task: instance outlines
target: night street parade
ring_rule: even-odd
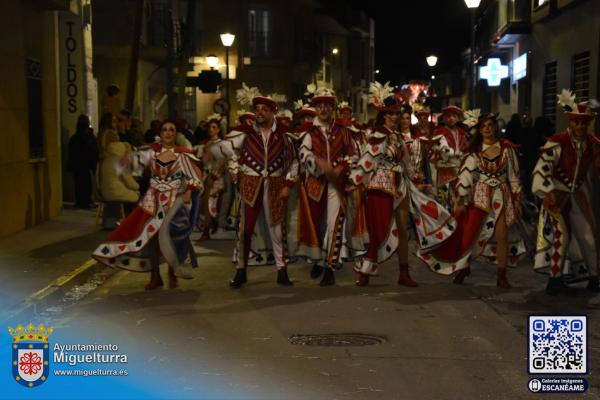
[[[323,0],[223,0],[8,0],[0,2],[0,49],[5,61],[0,68],[0,114],[6,122],[0,159],[4,185],[0,195],[0,316],[4,324],[4,345],[0,347],[0,399],[312,399],[474,399],[600,399],[600,0],[462,0],[403,2]]]

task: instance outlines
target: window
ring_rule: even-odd
[[[542,115],[550,120],[554,126],[556,122],[557,76],[557,62],[555,61],[546,64],[544,74],[542,98],[543,103],[542,106]]]
[[[575,55],[572,59],[572,70],[571,85],[574,91],[576,97],[576,101],[580,102],[589,100],[590,62],[590,52],[586,51]]]
[[[28,114],[29,136],[29,147],[30,159],[39,159],[44,157],[44,135],[43,126],[42,95],[41,65],[39,60],[28,58],[26,62],[27,96],[28,100]]]
[[[266,9],[250,9],[248,12],[248,50],[251,58],[269,58],[273,56],[273,40],[271,11]]]

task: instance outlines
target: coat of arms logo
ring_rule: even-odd
[[[49,363],[50,363],[48,338],[53,333],[53,328],[42,325],[36,326],[31,323],[25,327],[18,325],[15,330],[11,327],[8,328],[9,332],[13,337],[12,350],[12,371],[14,379],[20,384],[27,387],[35,387],[40,385],[46,381],[49,375]]]

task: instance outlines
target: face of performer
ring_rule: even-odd
[[[160,134],[161,142],[164,146],[171,147],[175,145],[176,133],[176,128],[174,124],[169,122],[163,124]]]
[[[219,125],[215,122],[211,122],[210,124],[209,122],[208,129],[209,137],[212,139],[217,139],[221,130]]]
[[[577,119],[572,119],[574,120],[569,120],[569,126],[571,131],[578,137],[582,137],[586,135],[587,134],[587,130],[590,122],[589,120]]]
[[[348,109],[344,109],[339,112],[339,114],[341,119],[352,119],[352,111]]]
[[[404,132],[410,129],[411,123],[411,114],[405,112],[401,114],[399,122],[400,128],[401,131]]]
[[[257,104],[255,108],[255,116],[256,124],[260,127],[268,127],[272,126],[274,119],[274,110],[270,107],[264,104]]]
[[[429,122],[429,115],[427,114],[422,113],[417,115],[418,120],[418,124],[421,126],[427,126]]]
[[[315,108],[317,115],[320,120],[324,122],[330,122],[332,118],[332,116],[333,108],[331,104],[326,102],[324,102],[317,104]]]
[[[312,123],[313,121],[313,116],[311,115],[307,115],[303,117],[301,121],[302,124]]]
[[[399,115],[395,112],[386,112],[384,115],[384,125],[388,128],[394,129],[397,125]]]
[[[245,124],[249,126],[251,126],[253,123],[255,121],[250,118],[246,118],[244,121]]]
[[[444,116],[444,121],[447,126],[451,128],[454,128],[456,125],[459,119],[459,117],[456,113],[452,112],[448,113],[447,112]]]
[[[495,142],[497,139],[497,127],[496,123],[492,120],[490,119],[486,119],[482,124],[480,130],[481,135],[484,142],[491,143]]]

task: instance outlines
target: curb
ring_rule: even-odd
[[[59,302],[69,290],[78,285],[82,285],[96,274],[105,271],[112,270],[111,275],[116,272],[111,268],[103,265],[91,258],[71,271],[59,277],[46,286],[26,298],[20,306],[8,312],[7,316],[10,321],[26,314],[36,314]]]

